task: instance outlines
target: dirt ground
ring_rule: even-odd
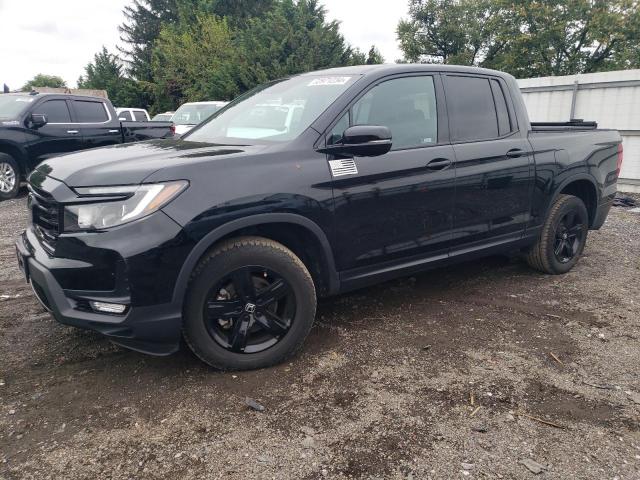
[[[270,369],[241,373],[221,373],[205,366],[186,350],[167,358],[152,358],[114,346],[99,335],[56,324],[39,306],[15,265],[13,242],[26,223],[26,197],[0,203],[0,479],[264,479],[366,478],[403,479],[496,478],[513,479],[537,477],[531,470],[542,469],[538,479],[640,479],[640,214],[615,207],[602,231],[590,233],[584,259],[567,276],[542,276],[522,263],[498,257],[433,271],[321,302],[317,323],[302,352],[289,363]],[[244,403],[248,396],[266,407],[263,412],[252,411]]]

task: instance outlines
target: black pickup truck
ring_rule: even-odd
[[[331,295],[430,268],[498,253],[517,253],[542,272],[559,275],[571,269],[581,256],[589,231],[602,227],[613,201],[622,160],[621,137],[615,130],[597,130],[595,123],[531,124],[515,79],[499,71],[438,65],[387,65],[343,68],[303,74],[267,84],[240,97],[181,139],[159,140],[94,150],[44,162],[29,176],[31,223],[17,241],[18,261],[41,303],[62,323],[99,331],[121,345],[147,353],[168,354],[178,349],[182,338],[205,363],[225,369],[259,368],[284,360],[301,346],[314,321],[317,297]]]
[[[118,120],[115,110],[110,101],[103,98],[62,94],[42,94],[32,93],[6,94],[0,95],[0,200],[14,197],[18,192],[21,180],[41,162],[49,158],[80,150],[128,142],[171,137],[174,133],[174,125],[170,122],[122,122]]]

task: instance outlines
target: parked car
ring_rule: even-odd
[[[152,121],[171,121],[172,117],[175,112],[171,111],[166,111],[168,112],[161,113],[154,116],[151,120]]]
[[[229,102],[217,101],[212,101],[210,102],[192,102],[186,103],[179,107],[174,114],[171,119],[176,126],[176,134],[181,135],[185,134],[194,127],[207,119],[227,104]]]
[[[131,108],[117,108],[116,113],[119,120],[124,121],[129,121],[146,122],[151,121],[150,117],[148,113],[145,109]]]
[[[402,64],[340,68],[294,76],[256,89],[227,106],[225,110],[180,139],[154,141],[99,149],[46,161],[30,176],[32,223],[17,241],[18,261],[39,300],[60,322],[101,332],[120,345],[161,356],[178,350],[182,336],[201,360],[222,369],[262,368],[284,360],[300,348],[314,321],[317,299],[431,268],[491,254],[513,252],[523,255],[534,268],[551,275],[568,272],[581,256],[589,231],[602,227],[613,201],[622,160],[621,138],[616,130],[598,130],[593,122],[531,124],[514,77],[492,70],[455,66]],[[252,111],[276,103],[301,106],[302,110],[285,130],[282,112],[266,111],[258,128]],[[402,318],[393,320],[402,329]]]
[[[248,112],[246,117],[238,118],[236,122],[231,122],[227,134],[232,137],[238,137],[242,138],[248,136],[252,138],[262,138],[275,136],[281,134],[285,134],[293,127],[298,124],[300,117],[304,111],[304,105],[293,105],[265,104],[256,106]]]
[[[0,199],[13,198],[19,191],[20,181],[43,160],[78,150],[155,138],[165,138],[173,136],[173,124],[169,122],[120,122],[111,103],[105,98],[59,94],[18,93],[20,94],[0,94]]]

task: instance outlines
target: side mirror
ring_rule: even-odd
[[[43,114],[40,114],[32,113],[29,118],[32,128],[33,128],[37,129],[42,127],[48,123],[47,116]]]
[[[334,155],[371,156],[379,156],[388,153],[392,146],[392,135],[390,129],[384,126],[368,125],[357,125],[347,128],[344,132],[342,137],[335,145],[328,145],[318,151]]]

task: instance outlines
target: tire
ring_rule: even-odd
[[[553,204],[548,215],[536,244],[532,246],[526,257],[528,264],[539,271],[550,274],[563,274],[571,270],[578,261],[583,252],[586,242],[589,222],[588,212],[582,200],[575,196],[561,194]]]
[[[307,269],[300,259],[283,245],[269,239],[258,237],[241,237],[226,241],[204,256],[192,273],[185,302],[183,328],[183,337],[193,353],[210,366],[223,370],[247,370],[267,367],[281,362],[294,354],[301,347],[313,324],[316,310],[316,293],[313,281]]]
[[[20,181],[21,179],[19,166],[15,159],[8,154],[0,153],[0,200],[5,200],[14,198],[17,196],[20,186]]]

